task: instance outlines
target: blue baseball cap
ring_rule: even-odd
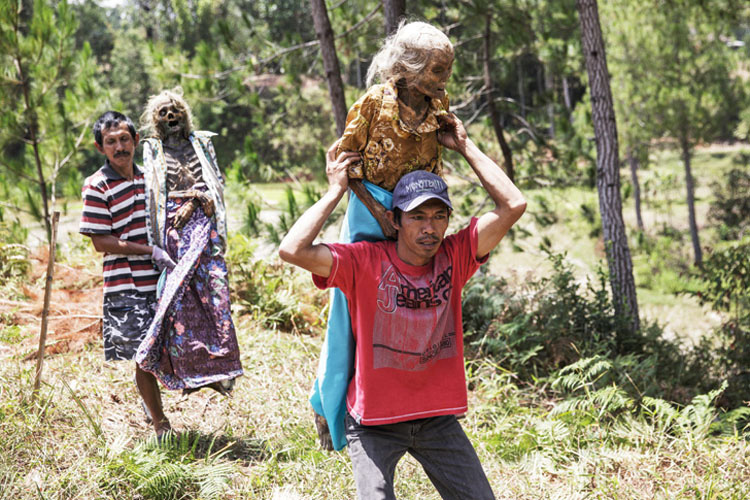
[[[413,210],[423,203],[431,199],[437,199],[443,202],[449,209],[453,208],[449,198],[447,185],[443,179],[436,174],[422,170],[417,170],[404,175],[398,182],[393,191],[392,206],[406,212]]]

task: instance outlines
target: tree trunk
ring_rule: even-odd
[[[511,181],[514,181],[514,168],[512,154],[510,147],[504,137],[504,131],[496,108],[494,103],[493,90],[494,91],[490,68],[491,26],[492,13],[491,12],[486,15],[483,49],[483,62],[484,82],[488,103],[489,114],[492,125],[503,154],[506,172]]]
[[[623,221],[618,159],[618,141],[615,116],[610,85],[603,38],[600,25],[596,0],[576,0],[581,27],[582,44],[586,63],[592,107],[592,117],[596,139],[597,157],[597,186],[602,224],[614,304],[616,313],[630,317],[630,323],[633,333],[639,329],[639,316],[635,285],[632,270],[632,262]]]
[[[550,69],[546,69],[544,73],[545,90],[545,94],[548,92],[546,96],[548,100],[547,106],[547,113],[549,121],[549,136],[554,139],[556,133],[555,122],[554,99],[555,95],[554,88],[554,82],[552,72]]]
[[[627,152],[627,158],[630,169],[632,184],[633,182],[635,209],[638,228],[642,231],[644,231],[644,227],[641,209],[641,196],[638,175],[638,160],[633,152],[632,147],[628,147]]]
[[[563,95],[565,107],[569,115],[572,111],[572,104],[570,94],[570,88],[568,82],[568,78],[563,76],[562,80],[563,90]]]
[[[525,120],[526,116],[525,89],[524,75],[523,68],[523,61],[521,60],[521,56],[516,58],[517,65],[518,87],[521,115]]]
[[[324,0],[310,0],[311,8],[316,34],[320,44],[320,48],[327,80],[331,102],[336,123],[337,133],[340,137],[345,127],[347,111],[339,63],[335,47],[333,33]]]
[[[702,266],[702,251],[700,243],[695,211],[694,189],[694,182],[691,170],[691,160],[692,154],[689,139],[686,133],[681,133],[680,142],[683,162],[685,170],[686,185],[687,193],[687,203],[689,222],[689,226],[694,254],[694,262],[696,266]]]
[[[401,19],[405,18],[406,12],[406,0],[383,0],[382,3],[384,8],[385,26],[386,37],[394,32],[395,32]]]
[[[40,387],[47,336],[49,306],[51,295],[55,264],[57,231],[58,227],[60,212],[56,210],[53,215],[51,234],[49,240],[49,249],[48,262],[41,320],[40,334],[35,376],[33,388],[32,399],[36,396]]]
[[[24,113],[27,119],[27,123],[28,141],[31,143],[34,154],[34,159],[37,172],[37,180],[42,200],[44,222],[48,241],[50,241],[51,235],[51,224],[49,212],[49,202],[47,192],[47,185],[42,164],[39,148],[38,123],[38,118],[35,110],[32,104],[30,94],[30,87],[31,83],[27,77],[25,72],[23,63],[19,52],[15,58],[15,63],[18,76],[21,85],[24,98]]]

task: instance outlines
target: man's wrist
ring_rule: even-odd
[[[337,184],[329,186],[329,188],[328,193],[336,199],[338,200],[338,199],[342,198],[348,189],[348,187]]]
[[[458,145],[457,150],[461,155],[466,156],[469,154],[472,149],[476,149],[477,147],[470,138],[467,137],[465,141],[463,141]]]

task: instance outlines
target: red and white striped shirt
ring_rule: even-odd
[[[134,164],[134,179],[130,182],[118,174],[107,162],[95,173],[86,179],[82,190],[83,210],[78,232],[87,235],[112,235],[124,240],[147,245],[145,201],[145,186],[143,172]],[[120,254],[105,253],[103,262],[104,294],[126,291],[155,292],[159,274],[153,264],[150,255]]]

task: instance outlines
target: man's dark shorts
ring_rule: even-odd
[[[142,340],[148,331],[156,311],[157,301],[155,293],[144,293],[133,291],[127,291],[108,294],[105,294],[103,302],[103,334],[105,357],[106,361],[117,360],[129,360],[133,359]]]

